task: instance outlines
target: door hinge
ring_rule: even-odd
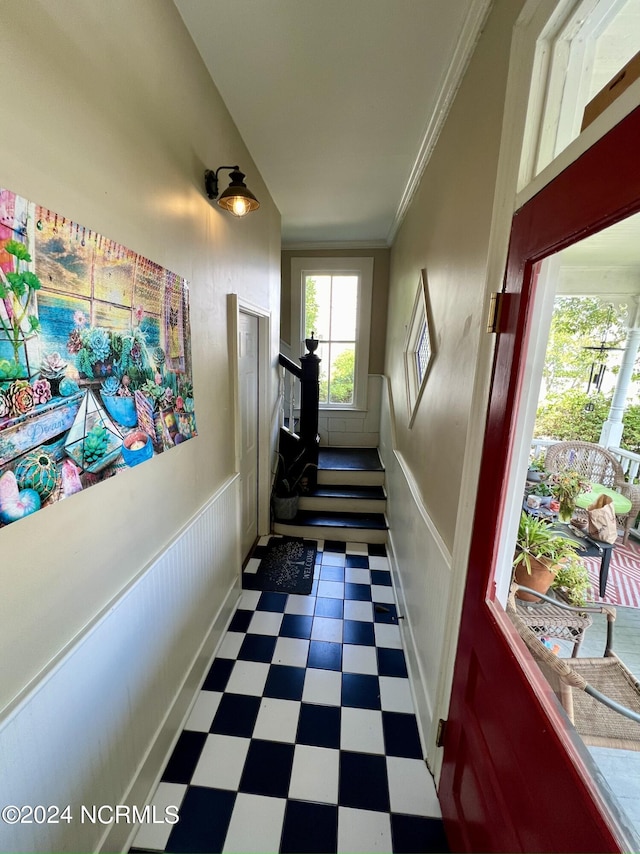
[[[444,747],[444,740],[446,732],[447,721],[443,719],[439,719],[437,728],[436,739],[436,747]]]
[[[489,310],[487,321],[487,326],[486,331],[491,334],[500,332],[499,326],[501,314],[505,296],[505,292],[495,292],[491,294]]]

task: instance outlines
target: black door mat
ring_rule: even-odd
[[[252,580],[245,572],[244,587],[249,580],[252,588],[267,591],[308,595],[312,590],[316,552],[315,543],[300,538],[284,537],[271,537],[257,571]]]

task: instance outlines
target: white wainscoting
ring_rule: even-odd
[[[378,447],[379,443],[380,417],[380,411],[383,377],[379,375],[368,375],[367,382],[367,410],[329,409],[320,409],[318,430],[321,446],[352,447]]]
[[[21,698],[0,716],[0,805],[71,805],[72,823],[0,825],[0,850],[15,852],[123,850],[134,827],[123,824],[110,827],[79,821],[81,805],[135,804],[142,808],[163,766],[239,596],[241,564],[238,523],[238,477],[233,476],[175,538],[169,547],[108,605],[77,641],[61,652],[53,666]]]
[[[451,569],[451,555],[430,518],[413,478],[402,457],[396,450],[393,401],[386,377],[382,389],[380,452],[385,469],[389,531],[388,550],[398,597],[399,613],[403,615],[402,627],[425,754],[429,746],[425,741],[432,731],[433,717],[445,636],[445,622],[449,604]]]

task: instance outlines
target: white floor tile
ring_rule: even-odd
[[[343,621],[339,619],[319,617],[315,617],[313,621],[312,628],[311,639],[331,642],[342,643],[343,633]]]
[[[373,602],[395,604],[395,599],[393,587],[380,585],[372,585],[371,590]]]
[[[228,631],[224,637],[216,653],[217,657],[232,659],[236,659],[245,637],[245,633],[239,632]]]
[[[410,713],[414,713],[414,709],[413,700],[410,688],[410,683],[408,678],[382,676],[379,677],[381,704],[381,710]]]
[[[259,538],[258,545],[264,546],[262,545],[268,545],[269,542],[271,538],[271,535],[265,535]]]
[[[278,636],[280,629],[283,617],[282,613],[266,611],[256,611],[251,619],[247,632],[253,634],[257,634],[273,636]]]
[[[268,675],[270,665],[266,663],[240,660],[235,663],[226,687],[226,691],[232,693],[255,696],[262,696]]]
[[[289,793],[289,798],[318,802],[337,804],[338,800],[339,766],[339,758],[340,754],[338,750],[298,744],[295,748],[294,758]]]
[[[250,558],[246,566],[243,571],[249,574],[253,574],[257,573],[261,560],[262,559],[256,558]]]
[[[392,851],[390,817],[388,813],[368,811],[339,806],[338,815],[338,852],[371,852],[375,851],[386,852]]]
[[[390,569],[388,558],[383,556],[370,556],[369,559],[369,568],[377,570],[384,570],[389,571]]]
[[[339,566],[344,567],[346,562],[346,557],[345,553],[333,552],[324,552],[322,556],[322,564],[325,565]]]
[[[250,739],[216,734],[210,734],[207,738],[192,778],[191,784],[237,791],[250,743]]]
[[[261,595],[263,591],[257,590],[243,590],[238,608],[244,610],[255,610]]]
[[[433,779],[429,773],[424,762],[420,760],[396,757],[386,757],[389,786],[391,811],[430,817],[441,817],[441,812]]]
[[[370,572],[367,568],[353,567],[347,567],[345,570],[345,581],[349,583],[366,584],[371,584],[371,577]]]
[[[368,548],[366,543],[347,542],[346,547],[346,553],[348,554],[364,556],[368,556]]]
[[[343,648],[343,672],[365,674],[377,675],[378,671],[376,648],[371,646],[365,646],[345,644]]]
[[[376,646],[380,647],[402,649],[401,635],[399,627],[395,625],[383,623],[376,623],[374,628],[375,636]]]
[[[289,614],[304,615],[313,615],[316,601],[315,596],[306,596],[294,594],[290,594],[285,607],[285,613]]]
[[[318,586],[318,591],[317,596],[322,597],[343,599],[345,590],[344,583],[324,580],[320,580]]]
[[[212,723],[222,697],[222,692],[204,691],[200,691],[185,725],[186,730],[205,732],[209,732]]]
[[[279,637],[276,643],[272,663],[277,664],[300,667],[305,667],[307,661],[309,646],[309,640],[295,638]]]
[[[239,793],[236,799],[223,850],[225,852],[274,852],[279,850],[280,841],[286,805],[286,799]]]
[[[306,670],[302,700],[306,703],[313,703],[325,705],[340,706],[341,700],[342,673],[335,671],[316,669],[310,669]]]
[[[170,833],[174,825],[167,822],[159,823],[150,823],[142,824],[134,838],[132,845],[141,849],[162,850],[166,847]],[[166,807],[179,807],[186,792],[188,785],[161,782],[158,786],[150,803],[154,807],[158,817],[164,816]]]
[[[253,734],[253,738],[280,742],[295,743],[301,702],[288,700],[271,698],[263,698],[260,707]]]
[[[343,707],[341,711],[341,737],[340,746],[342,750],[379,754],[385,754],[384,738],[381,712],[376,710]]]
[[[374,620],[372,602],[353,600],[345,600],[344,605],[344,619],[367,622],[371,622]]]

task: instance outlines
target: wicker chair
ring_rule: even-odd
[[[612,650],[615,608],[608,606],[602,608],[607,617],[607,640],[603,658],[560,658],[545,646],[516,611],[512,590],[507,606],[507,613],[584,742],[588,745],[640,751],[640,683]],[[571,613],[583,610],[554,602]]]
[[[630,531],[640,510],[640,487],[626,482],[621,465],[612,453],[599,445],[580,441],[557,442],[548,448],[545,460],[545,469],[553,474],[569,469],[576,470],[585,480],[601,484],[619,492],[631,501],[632,506],[629,514],[617,516],[618,527],[623,529],[623,542],[627,544]]]

